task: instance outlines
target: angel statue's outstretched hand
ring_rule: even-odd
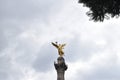
[[[65,48],[63,47],[67,44],[58,44],[57,42],[53,43],[52,41],[52,45],[56,47],[58,50],[59,55],[62,57],[64,54],[63,50],[61,50]]]

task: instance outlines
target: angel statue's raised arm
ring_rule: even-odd
[[[57,48],[59,47],[56,41],[56,43],[51,42],[53,43],[51,44]]]
[[[56,47],[58,50],[59,55],[62,57],[64,54],[63,50],[61,50],[65,48],[63,47],[67,44],[58,44],[57,42],[53,43],[52,41],[52,45]]]

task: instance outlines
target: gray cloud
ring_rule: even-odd
[[[97,67],[93,69],[95,70],[90,71],[92,72],[82,74],[81,76],[81,74],[79,75],[79,74],[78,72],[78,76],[80,76],[79,78],[78,79],[82,77],[82,80],[119,80],[120,76],[119,75],[120,72],[119,65],[114,64],[111,66]]]
[[[32,20],[30,19],[41,18],[41,20],[49,19],[47,18],[51,13],[51,8],[54,8],[55,5],[59,10],[59,6],[54,3],[59,3],[62,1],[50,0],[49,1],[47,0],[42,1],[44,0],[34,0],[36,1],[30,0],[21,0],[23,1],[16,0],[18,1],[14,0],[10,0],[12,1],[6,0],[2,0],[0,2],[0,6],[1,14],[0,16],[2,21],[5,20],[5,21],[7,20],[11,21],[9,20],[14,20],[20,22],[21,20],[21,22],[23,21],[24,22]]]
[[[23,1],[15,0],[0,0],[0,35],[1,37],[0,42],[1,46],[0,44],[0,50],[2,50],[6,47],[4,46],[8,46],[9,42],[10,42],[16,39],[16,35],[17,36],[23,32],[30,28],[30,23],[33,22],[33,21],[38,19],[41,24],[47,24],[46,21],[50,19],[49,18],[50,15],[55,13],[57,9],[58,10],[58,12],[61,7],[61,5],[54,4],[57,3],[62,3],[62,1],[51,0],[47,1],[49,0],[34,0],[36,1],[30,0],[21,0]],[[38,27],[42,28],[40,27],[46,27],[42,25]],[[40,28],[39,30],[41,31]],[[54,7],[55,6],[57,7]]]
[[[49,44],[45,44],[44,47],[43,45],[39,52],[36,59],[33,63],[33,68],[37,71],[42,72],[49,71],[53,68],[54,64],[54,61],[56,61],[57,55],[57,49],[56,52],[54,52],[56,51],[51,48],[54,46],[51,46],[51,43],[47,43]]]
[[[71,40],[68,44],[68,46],[66,50],[67,54],[66,52],[67,57],[70,59],[69,61],[73,62],[77,60],[83,60],[88,61],[95,53],[98,54],[96,53],[104,50],[104,49],[96,45],[94,42],[90,41],[87,42],[87,40],[84,44],[82,40],[80,40],[80,36],[79,35],[75,35],[73,39],[71,39]]]
[[[17,79],[20,80],[23,75],[22,74],[22,73],[19,68],[16,64],[13,64],[12,57],[11,58],[12,54],[11,56],[5,55],[1,57],[0,55],[0,79],[3,80],[13,80]]]
[[[0,42],[0,51],[4,49],[7,45],[6,37],[5,36],[3,31],[2,30],[1,28],[0,30],[0,37],[1,35]]]

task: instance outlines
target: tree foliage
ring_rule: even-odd
[[[90,19],[96,21],[104,21],[105,17],[107,19],[111,17],[113,18],[114,17],[119,17],[120,13],[120,0],[79,0],[79,3],[83,3],[84,5],[85,6],[91,9],[90,10],[90,11],[87,12],[87,15],[90,16]]]

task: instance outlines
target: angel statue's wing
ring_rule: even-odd
[[[62,44],[62,48],[65,48],[63,47],[67,44]]]
[[[57,49],[58,47],[58,45],[52,42],[52,45],[56,47]]]

